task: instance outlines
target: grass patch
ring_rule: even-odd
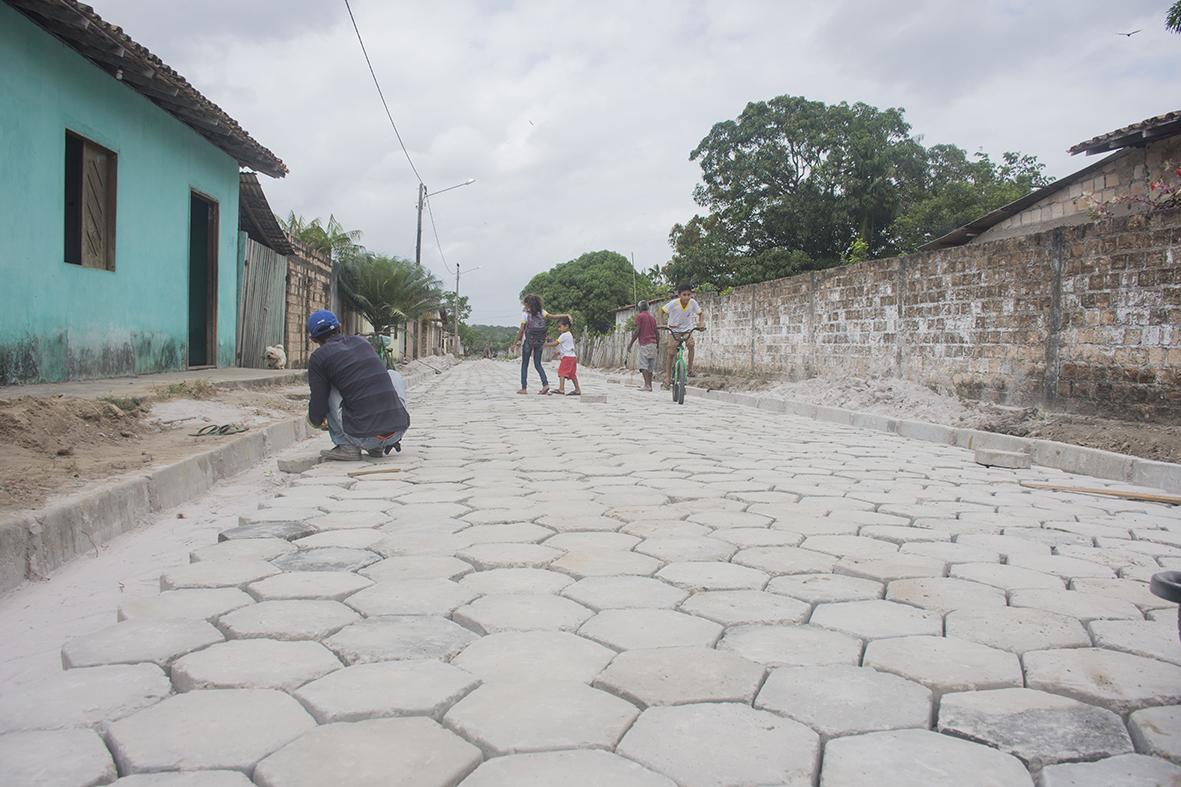
[[[155,397],[160,400],[177,398],[196,399],[211,399],[217,394],[217,388],[206,380],[194,380],[174,383],[164,386],[160,386],[153,389]]]
[[[100,397],[99,401],[111,404],[120,410],[130,415],[137,415],[148,410],[146,397],[127,397],[107,396],[105,397]]]

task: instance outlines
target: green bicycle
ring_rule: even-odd
[[[677,342],[677,348],[672,370],[672,382],[671,386],[673,401],[678,404],[683,404],[687,385],[688,367],[684,346],[689,336],[695,331],[704,331],[703,327],[695,327],[685,332],[677,332],[666,326],[661,326],[661,330],[668,331],[673,340]]]

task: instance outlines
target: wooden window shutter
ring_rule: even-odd
[[[84,139],[83,143],[81,241],[81,264],[86,267],[115,270],[116,154]]]

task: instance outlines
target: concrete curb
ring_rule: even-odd
[[[1021,437],[918,421],[902,420],[887,416],[766,396],[700,388],[689,385],[687,394],[738,405],[811,418],[817,420],[896,434],[902,437],[972,450],[980,449],[1028,453],[1033,464],[1080,474],[1173,492],[1181,492],[1181,464],[1153,461],[1107,451],[1053,441]],[[628,382],[628,378],[619,375],[603,375],[610,381]]]
[[[210,490],[220,481],[242,472],[260,461],[312,435],[313,431],[302,415],[268,425],[171,464],[159,466],[145,473],[120,476],[98,485],[52,501],[40,510],[19,512],[0,520],[0,593],[16,587],[27,579],[42,579],[71,560],[140,525],[150,515],[187,502]],[[433,370],[405,375],[409,385],[442,372]],[[280,385],[303,379],[306,372],[298,371],[289,378],[278,378]],[[443,362],[447,370],[456,363],[453,359]],[[248,384],[232,383],[228,387],[255,387]]]

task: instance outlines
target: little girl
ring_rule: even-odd
[[[572,321],[569,316],[564,316],[558,319],[558,325],[561,332],[556,341],[547,342],[547,346],[558,346],[561,357],[558,370],[559,384],[558,394],[575,396],[581,395],[581,391],[577,376],[577,358],[574,341],[571,331]],[[566,394],[565,385],[567,378],[573,383],[574,390]]]

